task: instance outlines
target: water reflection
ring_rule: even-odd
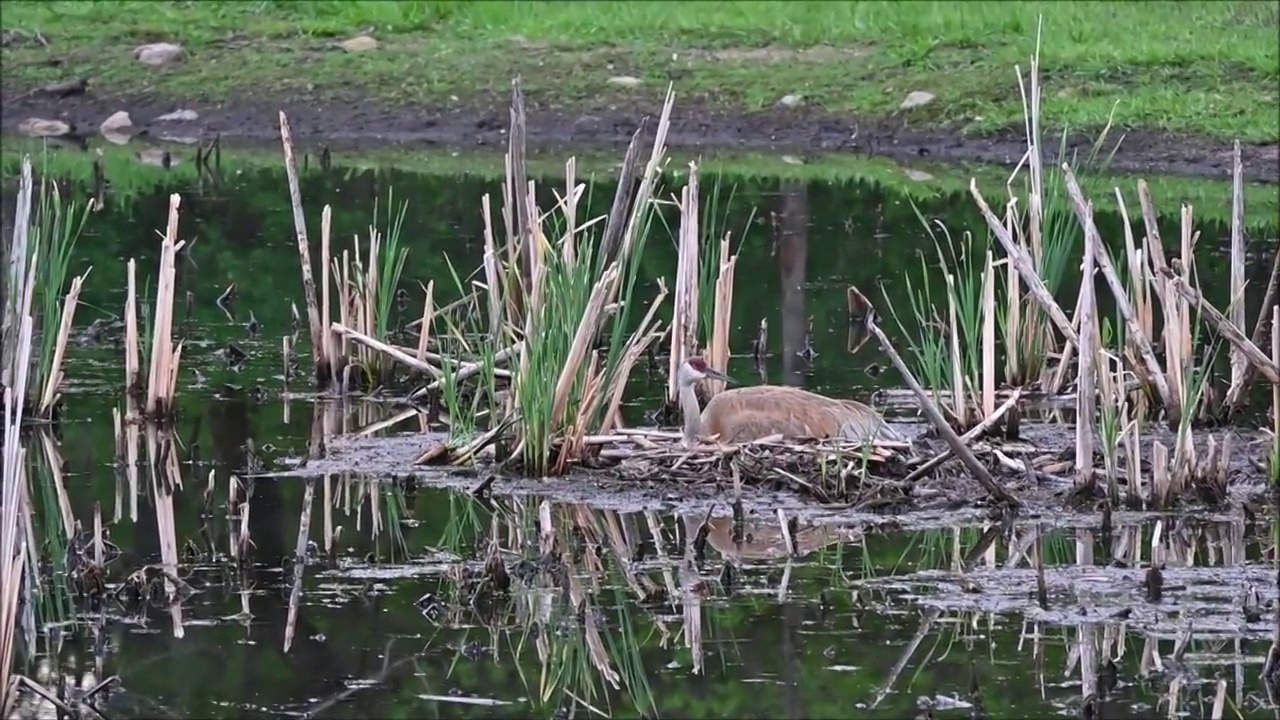
[[[616,511],[534,495],[484,498],[347,474],[301,480],[216,474],[198,480],[162,434],[139,427],[142,463],[133,482],[144,499],[136,523],[124,515],[109,531],[127,552],[110,560],[88,553],[106,571],[106,593],[98,596],[78,585],[80,621],[28,637],[36,661],[22,670],[73,699],[115,674],[120,681],[95,692],[108,717],[281,716],[365,717],[396,712],[502,717],[584,712],[626,716],[830,717],[856,706],[863,717],[904,717],[919,710],[981,707],[996,715],[1041,715],[1092,702],[1105,717],[1142,717],[1150,708],[1201,715],[1221,696],[1243,710],[1265,708],[1267,688],[1256,673],[1268,649],[1276,605],[1274,519],[1115,518],[1074,528],[1053,528],[1036,519],[906,532],[791,517],[762,506]],[[19,717],[35,717],[50,701],[27,695]],[[1144,589],[1152,565],[1163,568],[1161,596]],[[186,669],[180,673],[154,672],[177,655]],[[134,587],[143,574],[154,587]],[[69,494],[93,492],[72,483]]]
[[[800,387],[804,385],[804,376],[809,364],[805,351],[809,346],[809,325],[805,298],[808,282],[808,255],[810,219],[807,184],[789,181],[782,184],[778,200],[778,208],[773,217],[774,246],[777,254],[781,287],[781,328],[782,346],[781,357],[782,371],[781,384]]]

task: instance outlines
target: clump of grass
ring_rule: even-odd
[[[38,254],[26,267],[33,187],[30,159],[26,158],[23,163],[16,210],[14,239],[10,249],[7,286],[10,294],[5,303],[5,339],[11,353],[6,350],[4,371],[3,466],[0,511],[0,676],[4,697],[0,710],[7,716],[12,712],[11,673],[19,596],[23,586],[23,571],[27,561],[27,546],[21,539],[28,530],[29,507],[25,469],[25,450],[20,439],[25,407],[25,394],[30,373],[34,331],[33,298],[39,260]]]
[[[92,199],[81,209],[73,202],[65,202],[56,182],[46,176],[40,180],[34,217],[29,209],[20,221],[29,223],[29,227],[6,248],[3,308],[3,349],[1,353],[4,385],[11,386],[17,369],[15,365],[19,309],[25,301],[19,289],[24,287],[24,278],[28,268],[38,268],[37,281],[31,289],[36,353],[32,356],[28,386],[37,392],[39,396],[19,398],[30,405],[27,418],[45,422],[54,420],[55,408],[60,398],[65,351],[73,324],[81,288],[89,270],[75,277],[68,289],[67,278],[71,254],[94,204]],[[24,167],[31,161],[24,157]]]
[[[408,251],[401,245],[401,233],[408,206],[407,201],[401,204],[397,213],[389,217],[385,229],[378,228],[378,208],[375,202],[373,220],[368,229],[367,254],[362,248],[359,238],[354,238],[351,250],[342,252],[341,261],[333,259],[332,270],[337,286],[342,325],[356,332],[347,334],[353,337],[357,335],[373,342],[360,342],[353,357],[346,355],[350,345],[344,340],[339,363],[349,369],[360,368],[366,389],[392,381],[392,366],[387,357],[376,349],[378,345],[387,345],[390,341],[393,302],[399,285]],[[389,208],[394,206],[394,192],[389,190],[387,204]],[[355,389],[352,382],[345,380],[340,384],[347,389]]]
[[[548,213],[539,209],[535,184],[524,177],[523,100],[517,80],[501,216],[506,244],[497,243],[489,196],[483,197],[485,252],[481,273],[486,280],[470,292],[455,272],[453,279],[459,302],[429,314],[431,320],[444,325],[440,356],[471,355],[467,361],[456,362],[427,386],[430,391],[444,390],[443,404],[450,417],[454,462],[471,455],[482,445],[499,441],[508,460],[532,474],[562,473],[588,455],[587,435],[606,433],[618,425],[621,402],[632,368],[648,346],[664,335],[654,317],[667,292],[663,287],[641,317],[636,289],[641,257],[658,207],[653,199],[665,159],[665,140],[674,95],[668,94],[650,156],[636,188],[633,174],[638,161],[639,135],[632,139],[611,215],[582,221],[578,206],[586,186],[577,183],[575,161],[566,163],[566,189]],[[475,429],[463,416],[477,414],[475,395],[468,401],[459,381],[478,376],[484,380],[471,386],[470,392],[488,394],[493,420],[488,431],[467,445],[457,431]],[[426,314],[418,333],[431,332]],[[439,459],[440,453],[431,451],[423,457]],[[505,375],[506,384],[499,389],[497,379]],[[509,363],[509,371],[496,366]]]
[[[995,409],[995,324],[994,287],[996,274],[990,250],[974,243],[968,232],[958,242],[940,221],[930,223],[913,204],[917,217],[933,240],[938,269],[942,272],[943,298],[936,299],[933,279],[937,275],[922,256],[920,277],[906,279],[911,315],[906,321],[890,303],[890,310],[901,332],[906,336],[920,376],[925,379],[935,404],[944,411],[950,424],[963,431],[974,426]]]
[[[89,270],[73,279],[69,291],[66,284],[71,254],[95,205],[92,199],[78,210],[75,201],[64,202],[56,182],[46,177],[41,179],[36,221],[31,229],[30,248],[33,256],[43,256],[36,294],[39,353],[33,374],[34,386],[44,390],[36,409],[37,417],[49,419],[57,402],[62,375],[62,363],[82,284]]]

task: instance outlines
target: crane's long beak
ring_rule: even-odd
[[[704,374],[710,378],[720,380],[728,384],[739,384],[733,378],[712,368],[707,368]]]

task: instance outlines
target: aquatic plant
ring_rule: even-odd
[[[37,297],[37,335],[40,343],[38,359],[33,373],[34,387],[44,388],[35,412],[39,417],[48,419],[58,398],[62,377],[62,364],[82,285],[90,270],[75,277],[67,290],[66,283],[71,254],[94,207],[94,201],[90,200],[78,213],[75,201],[64,202],[56,182],[44,176],[41,180],[39,203],[30,235],[30,251],[33,258],[42,256],[40,278],[35,290]]]
[[[11,713],[13,699],[13,679],[11,675],[18,606],[29,549],[24,541],[29,513],[24,446],[19,436],[24,417],[26,390],[31,369],[34,323],[32,302],[37,275],[39,256],[25,269],[33,189],[30,159],[24,159],[16,207],[14,239],[7,269],[9,296],[4,308],[6,351],[3,383],[4,401],[2,497],[0,504],[0,684],[0,712],[7,716]]]
[[[378,207],[376,201],[372,221],[368,228],[367,255],[362,250],[359,238],[353,238],[350,254],[344,250],[340,260],[332,259],[332,271],[337,284],[340,313],[343,325],[375,343],[361,343],[354,358],[348,357],[344,340],[341,364],[347,368],[361,368],[365,387],[370,388],[391,380],[391,363],[383,353],[377,351],[373,345],[390,342],[392,306],[401,278],[408,250],[401,246],[401,232],[408,205],[406,201],[401,204],[397,213],[389,217],[385,229],[378,228]],[[388,189],[388,208],[394,205],[393,190]],[[348,378],[343,378],[342,387],[352,388]],[[328,223],[321,234],[328,238]],[[326,281],[324,293],[327,298],[328,285]],[[328,247],[327,240],[321,244]]]
[[[928,222],[913,203],[912,207],[934,244],[938,267],[943,273],[944,302],[935,301],[933,286],[935,274],[922,255],[920,277],[905,276],[911,315],[905,319],[891,302],[888,307],[915,360],[915,370],[925,379],[934,403],[948,414],[948,422],[965,431],[995,410],[995,332],[994,293],[995,274],[990,251],[975,244],[967,232],[961,241],[956,241],[942,222]],[[935,224],[941,233],[941,239],[934,229]]]
[[[46,421],[52,420],[55,406],[59,399],[63,376],[63,363],[82,285],[90,270],[75,277],[68,288],[66,282],[71,253],[95,204],[91,199],[79,212],[75,202],[64,202],[57,183],[43,176],[39,184],[38,201],[33,216],[29,208],[18,220],[29,225],[20,233],[16,232],[11,242],[2,242],[5,276],[2,288],[3,335],[0,339],[0,383],[11,387],[16,370],[15,365],[20,308],[25,301],[21,294],[27,269],[39,268],[34,284],[32,306],[34,317],[33,337],[39,348],[31,359],[29,386],[40,394],[36,397],[20,399],[31,404],[26,417]],[[23,173],[29,172],[30,159],[24,156]]]
[[[665,157],[665,139],[673,97],[668,93],[652,152],[637,189],[629,181],[635,163],[626,163],[612,214],[582,222],[577,207],[585,186],[577,184],[573,160],[566,164],[566,192],[548,214],[538,209],[534,184],[523,179],[523,102],[517,85],[513,107],[513,125],[501,216],[505,230],[505,247],[497,246],[488,196],[482,199],[485,233],[484,286],[468,294],[455,273],[455,288],[463,301],[448,322],[451,342],[457,348],[480,347],[479,358],[456,372],[449,382],[478,374],[501,363],[511,363],[508,402],[496,410],[501,420],[490,425],[509,428],[508,453],[527,473],[562,473],[587,450],[582,441],[589,434],[606,433],[617,424],[619,406],[632,368],[646,348],[662,334],[653,316],[666,294],[662,289],[636,324],[636,279],[657,206],[652,200]],[[460,396],[452,390],[444,403],[451,417],[467,411],[467,407],[448,406]],[[638,156],[638,136],[628,152],[628,159]],[[447,381],[438,378],[428,388],[439,389]],[[498,439],[493,430],[485,442]],[[587,232],[603,224],[603,232]],[[604,350],[591,348],[602,341]]]

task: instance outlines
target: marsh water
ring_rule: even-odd
[[[1260,669],[1269,645],[1276,592],[1275,516],[1229,509],[1201,515],[1115,516],[1105,532],[1099,515],[1017,519],[989,546],[980,537],[1000,524],[913,523],[890,515],[874,523],[842,522],[837,511],[804,523],[790,555],[767,500],[750,506],[742,548],[730,541],[728,504],[656,489],[619,504],[500,489],[483,501],[420,476],[255,477],[253,472],[305,454],[317,421],[352,431],[401,412],[393,396],[323,405],[285,391],[280,344],[303,297],[284,173],[270,166],[225,164],[216,179],[150,167],[112,181],[105,209],[91,216],[70,263],[73,274],[90,265],[68,369],[65,408],[56,432],[33,431],[27,439],[34,487],[46,492],[60,471],[73,517],[87,529],[98,511],[120,553],[108,566],[108,587],[161,560],[163,537],[175,537],[189,594],[178,606],[116,598],[90,606],[49,593],[17,669],[47,687],[88,687],[112,675],[120,682],[95,698],[107,717],[856,717],[1075,715],[1088,694],[1102,699],[1106,717],[1208,716],[1220,694],[1230,717],[1272,716]],[[884,306],[905,307],[906,278],[934,260],[934,243],[917,215],[942,219],[954,233],[983,226],[967,195],[921,192],[908,197],[871,181],[724,177],[704,182],[704,216],[719,234],[730,230],[739,253],[732,347],[744,355],[766,319],[770,356],[761,371],[745,356],[730,367],[735,375],[859,398],[902,382],[872,346],[851,353],[845,287],[856,284]],[[171,192],[182,193],[182,235],[191,246],[178,267],[179,316],[185,340],[175,428],[181,462],[171,519],[117,467],[112,411],[121,403],[120,318],[127,259],[137,258],[140,278],[153,277]],[[314,239],[322,206],[332,205],[335,248],[366,234],[374,212],[409,201],[401,239],[409,251],[395,323],[421,315],[423,282],[451,288],[451,271],[466,276],[481,260],[480,196],[501,196],[498,178],[343,167],[340,157],[332,168],[309,167],[301,187]],[[1210,298],[1224,308],[1226,270],[1225,223],[1201,221],[1200,272]],[[642,283],[675,278],[674,229],[658,229],[646,248]],[[1251,224],[1250,286],[1265,286],[1276,227]],[[637,423],[659,404],[664,377],[641,370],[626,412]],[[614,191],[610,171],[591,185],[588,217],[606,213]],[[486,590],[486,558],[500,557],[511,582],[505,594]],[[1145,569],[1154,556],[1166,565],[1163,598],[1144,590]],[[82,202],[93,189],[85,173],[68,173],[63,189]],[[1045,558],[1046,599],[1036,598],[1032,553]],[[549,536],[573,549],[566,564],[546,560]],[[5,218],[11,223],[14,162],[6,155]],[[1102,210],[1103,235],[1114,237],[1119,217]],[[703,545],[688,530],[706,519],[711,529]],[[225,358],[231,343],[247,355],[235,368]],[[32,696],[23,712],[52,712]],[[221,308],[216,300],[234,283],[235,299]],[[414,431],[413,419],[380,432]]]

